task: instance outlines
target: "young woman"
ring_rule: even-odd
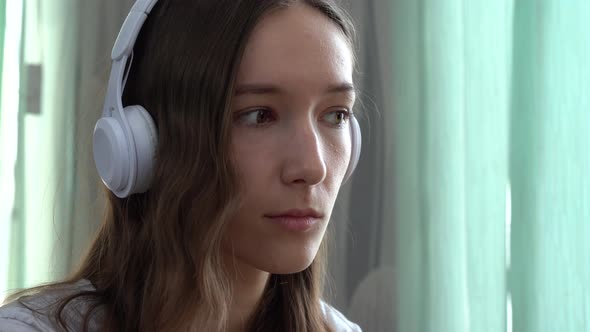
[[[103,115],[94,132],[94,153],[99,173],[108,190],[108,209],[103,223],[80,267],[67,280],[16,294],[14,301],[0,308],[0,331],[351,331],[361,331],[358,326],[321,300],[326,256],[324,236],[340,186],[353,171],[360,152],[360,133],[352,111],[356,99],[353,84],[353,27],[344,14],[331,0],[159,0],[138,0],[125,23],[113,50],[113,67]]]

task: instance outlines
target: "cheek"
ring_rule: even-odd
[[[272,172],[271,157],[273,156],[272,147],[262,144],[235,140],[231,146],[231,155],[233,166],[241,182],[254,182]]]
[[[348,132],[344,132],[336,137],[332,137],[326,140],[324,153],[326,164],[328,171],[328,176],[337,177],[343,177],[347,169],[350,160],[352,149],[350,135],[347,135]]]

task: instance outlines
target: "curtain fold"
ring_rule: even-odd
[[[20,143],[15,144],[22,135],[20,124],[22,120],[22,104],[19,91],[23,91],[20,76],[22,69],[22,58],[20,53],[22,36],[22,24],[23,2],[17,0],[8,2],[2,1],[2,38],[3,42],[2,55],[2,65],[1,78],[2,82],[0,114],[0,181],[1,185],[0,192],[0,301],[7,295],[6,290],[13,286],[13,276],[15,275],[11,258],[11,253],[18,245],[18,231],[22,218],[22,211],[17,207],[21,199],[21,189],[17,184],[21,176],[19,169],[19,159]]]
[[[590,69],[587,62],[590,57],[590,37],[588,33],[590,14],[590,3],[583,1],[524,0],[516,2],[514,22],[515,27],[511,131],[510,169],[512,193],[512,259],[509,276],[509,290],[512,300],[514,331],[590,331],[590,268],[587,262],[590,252],[590,181],[588,175],[590,168]]]
[[[423,254],[421,258],[426,264],[426,276],[423,286],[428,305],[420,309],[427,321],[425,328],[429,331],[442,328],[446,331],[466,331],[468,327],[468,313],[466,267],[465,173],[466,165],[465,141],[465,117],[468,106],[464,104],[465,92],[465,83],[463,18],[461,5],[457,2],[442,2],[434,0],[425,2],[423,16],[423,52],[422,59],[424,68],[422,85],[423,101],[421,112],[422,120],[417,129],[421,134],[419,141],[419,181],[421,218],[426,224],[427,228],[423,234]]]
[[[22,75],[27,92],[31,92],[31,87],[38,86],[37,94],[27,95],[23,118],[20,129],[23,134],[19,138],[22,147],[20,169],[22,175],[17,184],[23,192],[23,199],[19,208],[23,213],[19,229],[22,242],[11,254],[14,268],[20,270],[15,281],[15,287],[27,287],[59,278],[66,273],[70,242],[71,212],[74,201],[73,191],[74,149],[74,105],[76,90],[76,74],[77,54],[76,43],[77,29],[71,29],[77,25],[76,0],[57,0],[50,3],[46,1],[27,1],[25,8],[25,45],[23,53],[24,63]]]
[[[7,108],[6,103],[2,103],[5,99],[3,86],[4,82],[3,69],[6,49],[5,44],[6,20],[6,4],[5,0],[0,0],[0,50],[0,90],[0,182],[3,186],[0,190],[0,201],[7,201],[7,206],[0,211],[0,301],[5,297],[2,291],[6,288],[8,272],[7,270],[9,245],[10,243],[10,225],[12,221],[12,209],[8,208],[11,207],[14,199],[14,180],[13,173],[16,154],[14,149],[8,143],[14,136],[14,132],[10,131],[10,125],[14,125],[15,119],[14,113],[9,114]]]
[[[2,70],[4,66],[4,45],[6,26],[6,4],[5,0],[1,0],[3,1],[0,1],[0,47],[2,50],[2,52],[0,52],[0,73],[2,73]],[[0,80],[0,91],[2,91],[2,85],[3,83],[1,79]],[[2,117],[0,115],[0,129],[1,127],[1,122]],[[0,103],[1,101],[1,94],[0,96]]]
[[[506,225],[510,203],[506,190],[509,176],[509,123],[512,68],[513,8],[515,1],[511,0],[489,2],[464,1],[463,6],[465,53],[465,83],[464,87],[466,164],[465,177],[466,276],[467,284],[466,313],[469,323],[467,331],[503,331],[507,328],[506,305],[506,246],[508,242]]]

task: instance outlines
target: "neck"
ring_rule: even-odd
[[[233,295],[233,299],[231,305],[228,326],[228,332],[244,331],[247,323],[254,313],[262,297],[270,275],[268,272],[262,271],[242,262],[237,258],[229,260],[228,270],[232,281]]]

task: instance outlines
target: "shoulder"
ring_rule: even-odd
[[[58,326],[57,320],[54,313],[60,300],[66,297],[82,291],[91,291],[95,289],[88,280],[81,280],[77,282],[60,288],[42,291],[33,295],[23,297],[0,307],[0,332],[9,331],[21,332],[36,331],[58,331]],[[83,313],[85,313],[89,303],[83,299],[79,298],[72,301],[64,308],[64,316],[68,324],[82,324],[83,320]],[[92,331],[92,322],[90,326]]]
[[[327,322],[334,331],[335,332],[362,332],[361,328],[356,324],[350,321],[339,311],[323,301],[321,301],[321,307]]]
[[[48,331],[52,331],[56,330],[55,323],[54,325],[48,318],[38,314],[27,308],[17,301],[16,301],[0,307],[0,332],[5,332],[12,331],[17,332]]]

